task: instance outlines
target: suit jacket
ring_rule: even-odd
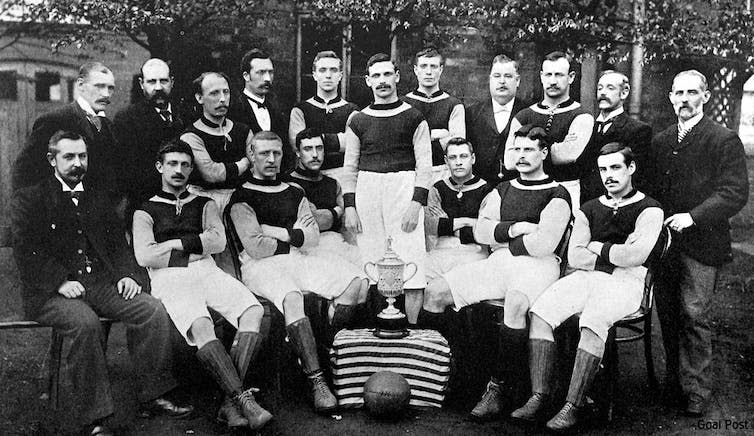
[[[81,134],[88,146],[88,167],[87,180],[115,192],[121,192],[123,185],[122,175],[128,170],[124,166],[124,160],[114,139],[112,123],[108,118],[102,118],[102,129],[98,132],[88,119],[85,112],[78,103],[74,102],[42,115],[35,122],[27,142],[18,157],[12,170],[12,186],[14,190],[35,185],[49,176],[53,171],[46,157],[50,137],[58,130],[66,130]]]
[[[505,149],[505,144],[510,128],[510,122],[519,111],[530,105],[517,98],[514,99],[513,109],[508,122],[502,132],[498,133],[494,117],[491,97],[470,106],[466,110],[466,130],[467,138],[472,144],[474,148],[476,159],[473,169],[475,174],[479,176],[493,187],[502,181],[513,179],[519,174],[515,171],[509,171],[502,167],[503,179],[497,177],[500,172]]]
[[[81,267],[81,256],[78,252],[80,237],[79,230],[86,237],[93,256],[101,262],[98,274],[104,274],[98,277],[114,284],[123,277],[132,277],[143,285],[148,285],[145,271],[139,268],[125,238],[125,230],[115,213],[115,206],[108,194],[86,182],[78,207],[73,206],[69,195],[63,192],[59,181],[52,176],[38,184],[15,191],[11,203],[11,219],[14,254],[24,288],[24,305],[28,316],[33,319],[41,306],[50,298],[56,295],[59,287],[65,280],[78,280],[78,271]]]
[[[605,193],[605,189],[602,183],[597,166],[597,158],[601,147],[611,142],[619,142],[632,148],[637,166],[637,170],[633,178],[633,185],[641,191],[646,192],[647,177],[651,168],[649,156],[652,138],[652,129],[649,124],[633,119],[625,112],[616,116],[605,134],[599,134],[596,123],[591,138],[584,151],[577,161],[580,171],[581,195],[581,205],[591,199],[596,198]]]
[[[151,197],[155,193],[161,191],[161,179],[155,167],[155,159],[161,144],[165,141],[177,138],[183,131],[185,124],[175,103],[171,104],[172,114],[172,122],[166,122],[145,99],[126,108],[114,116],[114,135],[121,149],[129,168],[124,177],[124,190],[127,194],[132,204],[137,205]]]
[[[284,111],[279,103],[274,96],[268,95],[264,100],[270,114],[271,124],[271,131],[279,135],[283,142],[283,158],[281,164],[281,173],[287,173],[293,170],[295,163],[295,157],[292,149],[288,142],[288,118],[287,114],[291,111]],[[241,93],[232,98],[231,105],[227,117],[232,120],[241,122],[249,126],[253,134],[259,133],[262,129],[259,125],[249,100],[245,94]]]
[[[732,258],[728,219],[741,210],[748,200],[749,185],[744,149],[741,141],[736,133],[704,116],[700,122],[686,135],[681,143],[677,143],[677,124],[673,125],[653,138],[651,150],[655,166],[649,187],[652,196],[661,202],[668,216],[678,213],[690,213],[695,225],[674,236],[673,245],[687,255],[704,264],[718,267]]]

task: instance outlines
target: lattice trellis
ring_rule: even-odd
[[[731,128],[737,128],[737,126],[731,127],[733,120],[733,93],[730,85],[737,75],[736,71],[727,67],[723,67],[715,73],[709,83],[711,94],[710,100],[707,104],[707,114],[713,119]]]

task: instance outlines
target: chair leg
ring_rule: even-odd
[[[55,329],[52,329],[50,350],[49,371],[49,380],[48,384],[49,400],[51,405],[54,410],[57,410],[59,406],[59,388],[60,378],[61,360],[63,340],[63,336],[58,333]]]
[[[607,391],[608,401],[606,417],[608,422],[612,422],[614,409],[614,403],[617,381],[618,352],[616,338],[616,329],[614,326],[609,330],[607,340],[606,353],[608,380],[608,387]]]
[[[645,319],[644,330],[644,336],[643,338],[647,372],[649,386],[651,390],[656,390],[658,387],[658,383],[655,375],[653,358],[652,355],[652,328],[651,311]]]

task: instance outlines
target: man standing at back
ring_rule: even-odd
[[[171,99],[171,93],[174,82],[168,64],[161,59],[151,58],[143,64],[140,71],[139,83],[144,97],[116,114],[114,120],[114,135],[129,164],[129,169],[126,173],[126,191],[132,206],[136,206],[161,190],[154,163],[154,157],[163,142],[178,137],[184,128],[184,123],[175,104]]]
[[[290,144],[297,151],[296,137],[302,131],[308,128],[312,128],[323,134],[325,156],[320,169],[326,175],[334,178],[339,181],[342,171],[345,148],[344,134],[348,118],[359,109],[354,103],[347,102],[339,96],[338,89],[342,76],[342,60],[332,51],[321,51],[314,57],[312,75],[316,85],[316,95],[302,102],[297,103],[291,111],[288,131]]]
[[[466,138],[465,111],[462,102],[441,89],[439,83],[444,67],[445,59],[436,49],[430,47],[419,51],[415,57],[414,71],[418,84],[418,89],[407,94],[402,98],[405,102],[422,112],[429,126],[432,149],[432,183],[450,176],[444,160],[444,151],[449,139],[455,137]]]
[[[510,132],[506,143],[505,168],[515,169],[515,153],[508,153],[508,149],[513,146],[515,132],[523,125],[530,124],[542,126],[554,142],[545,165],[545,172],[566,188],[570,192],[573,210],[578,209],[580,202],[580,187],[578,166],[577,161],[585,149],[591,137],[595,119],[577,102],[570,98],[570,87],[575,78],[574,63],[571,57],[563,52],[556,51],[547,55],[543,61],[540,76],[544,92],[543,102],[532,105],[517,114],[512,122]]]
[[[496,186],[499,182],[517,177],[518,173],[515,169],[507,170],[504,165],[505,143],[509,133],[512,119],[517,113],[529,105],[516,98],[516,94],[520,81],[518,62],[501,53],[493,59],[489,77],[489,83],[490,99],[481,101],[469,107],[466,112],[466,127],[467,137],[474,147],[476,158],[474,166],[474,173],[482,178],[492,187]]]

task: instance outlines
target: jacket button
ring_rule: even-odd
[[[78,249],[77,252],[79,254],[83,254],[83,250],[82,249]]]
[[[678,151],[673,151],[672,154],[674,155],[678,155]]]
[[[77,232],[78,234],[82,234],[84,232],[80,229],[78,229]]]
[[[665,173],[665,175],[670,175],[670,171],[668,169]]]

